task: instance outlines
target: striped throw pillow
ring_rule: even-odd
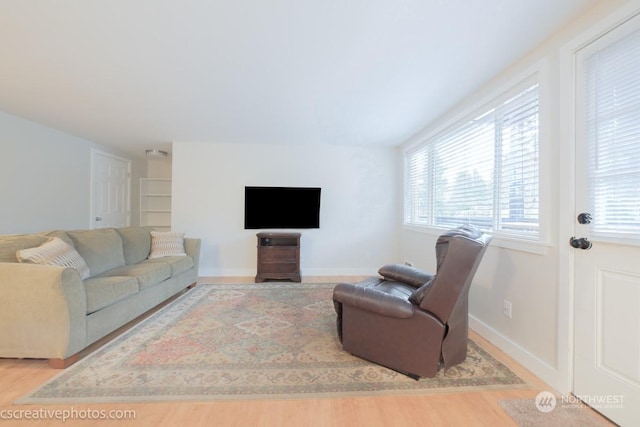
[[[165,232],[151,231],[151,251],[148,258],[151,259],[172,256],[186,256],[184,245],[184,233],[174,232]]]
[[[37,264],[58,266],[76,269],[83,280],[90,276],[90,270],[86,262],[76,250],[70,245],[58,237],[53,237],[37,247],[20,250],[16,252],[16,256],[19,262]]]

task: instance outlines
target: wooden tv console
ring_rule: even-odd
[[[261,232],[257,234],[257,274],[255,278],[256,283],[271,279],[276,280],[290,280],[294,282],[301,282],[300,265],[300,233]]]

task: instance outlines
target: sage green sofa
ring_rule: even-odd
[[[64,367],[74,362],[81,350],[193,284],[197,281],[200,247],[200,239],[184,238],[185,256],[171,256],[149,259],[153,227],[128,227],[73,231],[55,231],[37,234],[0,236],[0,358],[48,358],[52,367]],[[78,269],[19,262],[16,254],[18,250],[37,247],[56,236],[74,247],[89,267],[89,277],[83,280]]]

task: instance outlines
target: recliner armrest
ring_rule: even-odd
[[[364,310],[391,317],[400,318],[408,318],[413,316],[415,311],[415,306],[407,300],[399,296],[379,290],[375,285],[374,279],[379,283],[381,279],[373,278],[368,282],[356,284],[346,283],[340,283],[334,288],[333,299],[341,303],[360,308]]]
[[[410,285],[416,288],[418,288],[427,282],[433,279],[433,274],[417,269],[417,268],[401,264],[387,264],[379,269],[378,273],[388,280],[399,281]]]

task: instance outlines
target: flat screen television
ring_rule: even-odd
[[[245,186],[245,204],[244,229],[307,229],[320,227],[320,212],[321,188],[313,187],[279,187]]]

